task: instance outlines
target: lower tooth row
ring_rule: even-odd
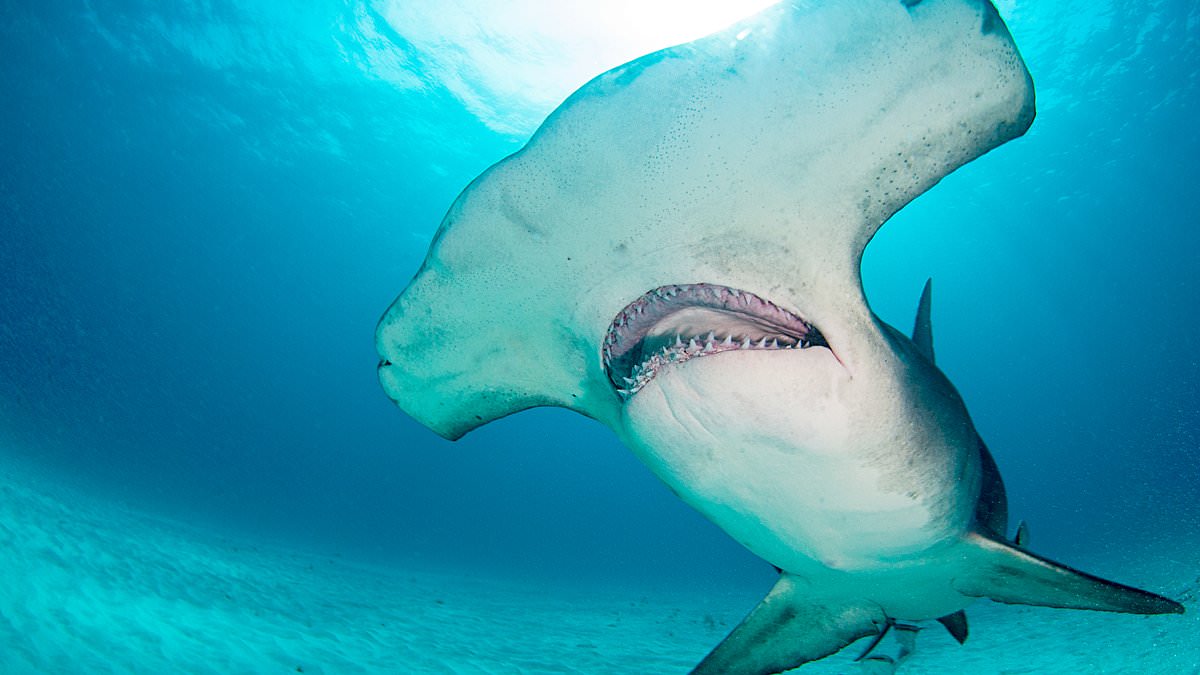
[[[717,343],[710,339],[702,346],[692,337],[685,346],[678,336],[673,346],[664,346],[658,352],[642,363],[635,366],[633,372],[635,377],[644,370],[652,371],[655,367],[663,362],[675,362],[682,356],[686,357],[715,352],[717,347],[728,348],[735,344],[730,335],[721,342]],[[796,349],[796,345],[786,344],[780,345],[777,339],[773,339],[768,343],[765,337],[756,343],[745,337],[739,345],[737,349]],[[805,342],[800,344],[800,348],[809,347],[809,343]]]
[[[773,338],[768,342],[766,336],[755,342],[746,336],[740,343],[735,343],[732,336],[727,336],[719,343],[715,342],[716,338],[711,332],[702,347],[695,338],[690,338],[685,346],[681,337],[677,335],[674,345],[662,347],[659,352],[633,367],[629,377],[622,378],[628,388],[619,390],[623,396],[630,396],[647,383],[662,365],[687,360],[694,356],[715,352],[717,347],[729,348],[737,344],[737,349],[793,349],[810,347],[811,343],[803,341],[796,345],[788,344],[780,345],[777,338]]]

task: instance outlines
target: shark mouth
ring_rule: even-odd
[[[719,285],[700,283],[663,286],[646,293],[619,312],[609,327],[603,345],[603,363],[608,377],[619,396],[626,401],[639,391],[664,367],[700,357],[741,350],[789,350],[829,346],[815,326],[803,318],[751,293]]]

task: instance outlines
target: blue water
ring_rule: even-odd
[[[509,4],[362,1],[0,1],[0,453],[102,500],[253,539],[386,565],[415,560],[432,567],[549,579],[698,587],[762,585],[772,571],[670,495],[602,426],[561,410],[534,410],[491,425],[452,445],[395,410],[375,382],[374,324],[414,272],[448,204],[475,175],[522,144],[555,103],[609,62],[550,50],[620,41],[622,22],[594,28],[594,42],[522,34]],[[1026,2],[998,3],[1036,81],[1039,112],[1031,132],[950,176],[895,217],[868,248],[864,276],[873,308],[888,321],[907,327],[925,277],[936,279],[935,332],[940,366],[962,392],[1005,477],[1014,516],[1031,521],[1039,552],[1079,564],[1098,557],[1200,569],[1200,264],[1200,4],[1187,0]],[[447,17],[468,17],[477,30],[438,39]],[[520,68],[514,83],[496,76]]]

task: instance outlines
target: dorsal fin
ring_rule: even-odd
[[[935,363],[931,318],[931,288],[932,280],[930,277],[925,283],[918,306],[912,334],[912,339],[918,349],[931,363]]]

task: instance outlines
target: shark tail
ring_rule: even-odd
[[[1182,604],[1156,594],[1096,577],[1031,553],[1019,547],[974,532],[967,536],[976,573],[955,583],[956,588],[965,595],[988,598],[1003,603],[1140,614],[1184,613]]]
[[[824,601],[811,598],[811,592],[793,576],[785,572],[760,604],[692,671],[692,675],[768,675],[785,671],[836,652],[855,640],[879,633],[887,619],[878,605],[862,600],[840,601]]]

